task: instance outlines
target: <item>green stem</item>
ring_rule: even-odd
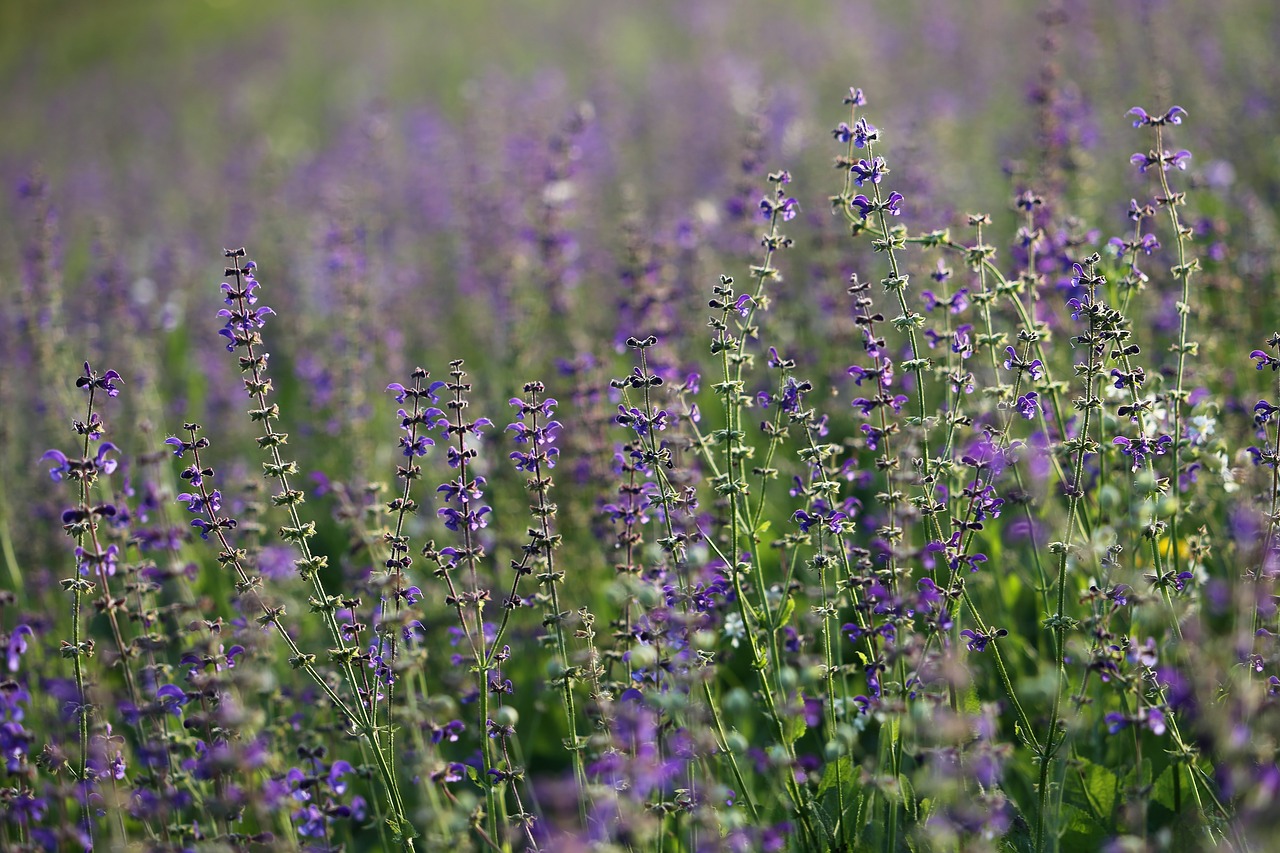
[[[1163,195],[1156,202],[1167,209],[1177,245],[1178,263],[1173,271],[1181,283],[1181,298],[1177,306],[1179,325],[1177,356],[1176,387],[1172,396],[1173,434],[1172,462],[1173,466],[1173,483],[1176,490],[1180,472],[1183,438],[1183,405],[1187,397],[1184,387],[1186,356],[1196,353],[1197,345],[1188,343],[1187,336],[1190,311],[1190,277],[1199,264],[1195,258],[1188,262],[1186,241],[1192,232],[1182,226],[1177,209],[1184,201],[1184,194],[1175,194],[1171,191],[1163,161],[1157,171]],[[1175,505],[1170,524],[1170,537],[1173,543],[1172,554],[1173,572],[1180,572],[1181,560],[1178,547],[1179,535],[1180,501]],[[1162,127],[1158,123],[1155,127],[1157,156],[1162,156]]]
[[[1098,358],[1105,345],[1099,334],[1096,311],[1092,310],[1097,288],[1096,256],[1088,260],[1087,278],[1089,291],[1089,325],[1088,340],[1082,342],[1089,348],[1085,374],[1085,397],[1081,427],[1074,441],[1076,452],[1068,501],[1068,517],[1066,527],[1066,542],[1054,543],[1058,558],[1056,613],[1050,622],[1055,644],[1055,685],[1050,716],[1040,753],[1039,800],[1036,828],[1036,851],[1044,851],[1047,817],[1048,778],[1054,757],[1063,742],[1058,733],[1062,694],[1067,677],[1065,665],[1067,564],[1080,500],[1085,460],[1090,450],[1089,433],[1093,411],[1102,404],[1095,396],[1096,380],[1101,368]]]

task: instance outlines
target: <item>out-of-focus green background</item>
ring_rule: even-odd
[[[428,104],[456,117],[468,109],[469,82],[494,74],[530,81],[551,71],[573,95],[607,94],[617,110],[643,103],[660,125],[680,120],[661,114],[673,78],[743,102],[751,92],[787,94],[808,123],[793,139],[822,140],[833,98],[850,83],[867,89],[875,112],[894,121],[896,133],[923,134],[948,160],[937,163],[939,183],[987,201],[1001,195],[986,189],[1004,155],[1020,153],[1029,114],[1028,94],[1046,61],[1053,61],[1092,112],[1091,134],[1109,142],[1124,128],[1116,110],[1178,102],[1190,109],[1198,137],[1211,144],[1196,155],[1229,157],[1241,169],[1271,176],[1280,157],[1274,133],[1274,46],[1280,38],[1277,4],[1256,0],[1038,3],[1021,0],[866,2],[645,2],[546,0],[539,2],[251,2],[247,0],[194,0],[190,2],[10,2],[0,4],[0,73],[7,118],[1,149],[6,158],[39,157],[50,164],[95,159],[151,146],[181,146],[197,157],[253,127],[286,160],[307,155],[353,110],[377,100],[391,108]],[[159,110],[168,121],[165,135],[140,131],[137,119]],[[1046,13],[1062,17],[1046,49]]]
[[[243,429],[233,375],[213,369],[220,247],[246,244],[262,265],[271,305],[288,317],[273,345],[285,401],[311,387],[360,388],[333,410],[372,399],[411,364],[466,357],[491,375],[494,399],[589,344],[599,356],[623,330],[619,270],[632,228],[674,253],[683,312],[699,308],[715,275],[740,269],[755,250],[750,228],[725,221],[733,197],[754,206],[769,170],[786,168],[812,234],[799,245],[806,253],[840,230],[827,201],[840,188],[831,135],[849,85],[864,88],[910,229],[963,226],[965,213],[987,211],[1008,226],[1014,193],[1052,178],[1056,220],[1123,231],[1128,200],[1151,192],[1127,158],[1151,143],[1124,115],[1135,104],[1156,112],[1179,103],[1191,116],[1171,143],[1193,152],[1187,184],[1202,187],[1203,239],[1233,227],[1225,305],[1246,293],[1229,327],[1243,337],[1271,322],[1280,154],[1274,45],[1280,42],[1280,5],[1267,0],[1131,0],[830,2],[547,0],[538,3],[434,2],[39,2],[0,2],[0,165],[1,287],[32,316],[55,312],[52,332],[13,346],[11,394],[53,414],[45,389],[86,358],[111,358],[126,329],[146,350],[132,379],[164,401],[163,431],[196,412]],[[558,349],[540,326],[547,227],[566,240],[576,345]],[[783,297],[819,310],[787,345],[827,340],[847,270],[816,277],[799,262]],[[570,185],[557,184],[555,140],[585,100],[591,117],[572,143],[572,197],[548,227],[546,203]],[[26,472],[47,443],[30,424],[8,419],[9,470]],[[339,326],[351,341],[377,338],[380,352],[326,371]],[[348,293],[326,259],[339,249],[357,264],[361,293]],[[832,258],[846,267],[858,250],[844,245]],[[680,342],[697,354],[704,340]],[[741,168],[747,148],[759,161]]]

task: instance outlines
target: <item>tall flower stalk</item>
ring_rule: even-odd
[[[1172,168],[1185,169],[1191,154],[1185,150],[1170,152],[1164,148],[1164,132],[1167,127],[1181,124],[1187,113],[1181,106],[1173,106],[1161,115],[1151,115],[1141,108],[1135,107],[1128,112],[1134,116],[1134,127],[1148,127],[1154,131],[1155,147],[1148,152],[1134,154],[1131,160],[1142,171],[1154,170],[1159,182],[1160,194],[1155,197],[1156,207],[1167,213],[1176,248],[1177,262],[1170,271],[1180,284],[1180,297],[1175,306],[1178,316],[1177,342],[1172,348],[1177,357],[1174,389],[1169,393],[1172,434],[1172,459],[1173,481],[1178,482],[1190,443],[1184,436],[1184,419],[1189,393],[1184,387],[1188,357],[1198,355],[1199,344],[1188,339],[1190,318],[1194,310],[1191,300],[1191,278],[1200,268],[1199,258],[1189,257],[1189,245],[1193,232],[1183,224],[1178,210],[1186,204],[1186,193],[1172,191],[1168,173]],[[1181,572],[1181,556],[1179,552],[1181,506],[1175,506],[1169,525],[1173,571]]]
[[[219,334],[229,340],[227,351],[236,353],[244,387],[254,405],[248,415],[264,432],[256,441],[268,456],[263,466],[266,477],[276,481],[280,490],[272,497],[272,504],[285,510],[288,522],[279,529],[280,538],[296,547],[301,554],[295,565],[301,578],[312,587],[311,609],[321,614],[332,645],[326,655],[339,671],[346,695],[341,698],[314,666],[316,657],[301,653],[280,623],[284,608],[268,609],[261,618],[274,625],[293,647],[295,666],[305,669],[328,695],[347,722],[366,743],[376,761],[390,812],[391,831],[407,851],[413,849],[416,832],[409,823],[386,745],[389,740],[386,727],[379,726],[374,715],[374,696],[365,680],[357,676],[356,665],[362,652],[347,642],[336,617],[341,597],[328,594],[321,582],[320,571],[328,564],[325,556],[314,553],[309,542],[316,534],[315,522],[303,520],[298,509],[305,501],[304,493],[292,485],[291,478],[299,474],[296,462],[285,459],[281,448],[287,445],[288,435],[273,426],[280,416],[280,407],[268,399],[273,385],[266,371],[269,356],[260,333],[273,309],[258,305],[260,283],[256,277],[257,263],[245,260],[246,249],[226,250],[225,257],[237,263],[223,272],[235,284],[223,283],[222,289],[227,307],[218,312],[226,322]],[[222,562],[235,564],[243,584],[254,585],[229,543],[224,543]],[[202,531],[222,533],[233,525],[209,508],[212,520],[202,525]],[[192,428],[192,450],[199,443]]]
[[[97,576],[99,581],[112,574],[119,558],[116,546],[103,547],[99,538],[100,525],[104,519],[115,515],[118,509],[110,503],[93,504],[92,490],[99,477],[116,471],[118,450],[113,443],[102,440],[107,428],[95,405],[97,392],[102,391],[112,398],[119,395],[120,374],[112,369],[98,375],[87,361],[83,366],[84,373],[74,384],[87,394],[85,419],[74,421],[74,431],[82,438],[79,458],[69,457],[57,450],[48,450],[41,460],[54,463],[49,475],[56,481],[65,479],[78,485],[77,504],[62,515],[64,531],[75,540],[76,574],[60,583],[72,596],[72,637],[61,644],[61,654],[72,661],[76,698],[71,711],[76,723],[79,751],[75,779],[81,797],[83,830],[89,845],[93,845],[94,833],[90,796],[93,787],[89,775],[89,718],[94,709],[88,697],[84,662],[94,655],[95,643],[82,629],[83,596],[94,592],[96,584],[89,576]],[[136,696],[130,680],[130,693]]]
[[[1036,850],[1045,850],[1048,821],[1049,787],[1053,762],[1066,737],[1059,719],[1062,698],[1066,684],[1066,641],[1068,632],[1076,627],[1076,622],[1067,615],[1067,570],[1078,506],[1083,496],[1083,482],[1086,459],[1098,453],[1098,444],[1089,435],[1093,420],[1102,404],[1097,394],[1097,381],[1102,372],[1102,358],[1108,342],[1100,327],[1101,314],[1107,309],[1096,301],[1097,288],[1104,280],[1096,274],[1097,255],[1085,261],[1089,269],[1076,265],[1076,283],[1086,289],[1086,296],[1076,301],[1073,315],[1078,319],[1083,313],[1088,328],[1075,338],[1075,344],[1085,349],[1085,361],[1080,373],[1084,386],[1080,406],[1082,412],[1080,425],[1074,436],[1064,443],[1073,453],[1070,490],[1067,495],[1068,503],[1065,541],[1051,543],[1050,550],[1057,556],[1056,601],[1055,612],[1045,623],[1053,637],[1056,674],[1052,703],[1046,733],[1042,736],[1038,790],[1039,804],[1036,831]]]
[[[484,610],[491,599],[490,580],[482,574],[487,554],[477,533],[488,525],[492,508],[484,503],[485,478],[475,473],[475,461],[479,452],[474,444],[493,423],[487,418],[467,419],[471,387],[461,359],[451,361],[444,414],[436,422],[445,440],[448,463],[458,474],[437,489],[445,505],[436,512],[447,528],[460,536],[458,545],[436,549],[431,544],[423,553],[438,564],[436,575],[444,580],[448,588],[447,604],[453,608],[472,655],[479,730],[485,734],[481,741],[481,769],[472,777],[485,796],[484,837],[487,843],[506,849],[509,845],[504,836],[511,818],[506,801],[509,791],[518,809],[515,817],[532,848],[538,848],[532,830],[534,815],[524,809],[519,788],[524,780],[523,769],[512,762],[507,747],[509,722],[501,719],[502,696],[513,692],[513,681],[503,676],[503,666],[511,651],[485,621]],[[503,613],[515,606],[518,582],[523,572],[517,571]]]
[[[760,551],[758,522],[764,506],[764,481],[769,476],[767,463],[761,470],[759,506],[753,513],[748,461],[753,452],[747,441],[745,409],[750,399],[745,392],[745,370],[756,357],[746,349],[749,341],[759,336],[759,313],[768,309],[771,297],[767,289],[780,279],[781,272],[772,264],[777,253],[793,244],[782,231],[782,224],[797,217],[799,203],[786,192],[792,176],[783,170],[767,176],[772,189],[758,204],[760,216],[768,225],[759,242],[764,252],[760,263],[749,269],[753,280],[749,292],[736,293],[732,277],[722,276],[710,306],[721,313],[708,321],[713,331],[711,354],[719,359],[722,379],[712,387],[722,399],[725,426],[700,443],[714,478],[712,484],[728,505],[727,538],[724,557],[733,588],[738,615],[745,630],[764,708],[788,764],[796,760],[794,730],[786,725],[780,705],[782,656],[777,637],[783,623],[779,611],[771,609]],[[807,836],[818,839],[811,808],[785,766],[782,786]],[[719,457],[712,452],[712,444],[720,446]],[[744,582],[750,580],[750,592]]]
[[[555,554],[561,543],[561,537],[552,527],[558,508],[550,499],[550,490],[554,484],[551,474],[560,453],[554,443],[564,426],[553,418],[559,401],[546,395],[543,382],[533,381],[523,385],[524,398],[511,398],[510,405],[517,410],[517,420],[506,427],[520,448],[509,454],[518,471],[527,475],[526,486],[532,497],[529,508],[533,518],[528,541],[522,548],[521,559],[512,563],[517,579],[524,574],[533,574],[541,590],[539,596],[547,607],[542,622],[554,639],[558,667],[550,685],[559,688],[569,733],[565,743],[570,752],[578,793],[579,813],[583,826],[587,823],[587,778],[583,753],[584,743],[579,734],[578,712],[573,683],[586,677],[582,668],[572,664],[565,626],[572,613],[564,608],[560,590],[565,580],[565,572],[556,565]],[[508,616],[516,609],[513,602],[504,608],[503,622],[498,633],[499,642],[505,632]],[[513,581],[512,601],[516,595]]]

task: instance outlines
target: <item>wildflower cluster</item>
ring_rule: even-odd
[[[188,334],[178,297],[134,337],[108,333],[125,318],[61,302],[51,197],[32,181],[16,345],[0,335],[6,358],[53,388],[30,418],[72,421],[77,447],[40,451],[0,421],[0,640],[8,673],[0,688],[0,848],[272,849],[793,851],[854,850],[1260,849],[1276,830],[1280,683],[1280,333],[1267,338],[1268,305],[1232,311],[1267,261],[1265,238],[1242,236],[1240,209],[1265,204],[1176,143],[1192,126],[1187,109],[1128,113],[1145,150],[1112,163],[1128,182],[1097,188],[1088,115],[1051,62],[1037,84],[1038,123],[1030,163],[1010,160],[1007,211],[955,213],[937,196],[938,135],[898,136],[851,87],[834,128],[831,187],[804,169],[804,123],[770,100],[730,99],[743,127],[731,155],[706,148],[697,162],[729,164],[721,182],[701,167],[613,186],[631,153],[613,148],[618,116],[529,87],[514,110],[485,114],[501,83],[466,88],[470,125],[419,114],[403,128],[377,113],[257,210],[290,234],[295,194],[314,191],[317,256],[289,256],[273,289],[244,249],[225,250],[216,336]],[[125,261],[106,237],[88,255],[100,297],[149,304],[156,286],[121,284]],[[47,380],[73,341],[122,367]],[[35,496],[37,483],[71,489],[62,507]],[[14,505],[32,507],[30,531],[10,525]],[[431,165],[399,160],[398,134]],[[0,401],[27,376],[0,373]],[[1064,31],[1046,14],[1046,52]],[[287,146],[273,145],[273,168],[288,170]],[[231,354],[224,372],[205,363],[221,347]],[[71,537],[47,543],[42,518]],[[253,223],[237,195],[234,221]]]

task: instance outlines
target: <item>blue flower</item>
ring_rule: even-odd
[[[52,480],[56,482],[61,480],[66,476],[70,469],[69,461],[65,454],[55,449],[47,450],[40,458],[40,461],[54,461],[55,465],[49,472]]]
[[[1167,110],[1163,115],[1153,116],[1140,107],[1133,107],[1125,114],[1137,117],[1133,120],[1133,127],[1173,125],[1180,125],[1187,114],[1186,110],[1176,105]]]
[[[878,141],[878,131],[876,127],[868,123],[865,118],[859,118],[855,123],[853,130],[853,139],[854,145],[858,148],[863,148],[872,142]]]
[[[1261,371],[1265,367],[1271,367],[1273,371],[1280,370],[1280,359],[1273,357],[1261,350],[1255,350],[1250,353],[1249,358],[1257,361],[1256,369]]]
[[[989,634],[969,629],[960,631],[960,635],[967,638],[966,644],[968,649],[975,652],[983,652],[991,641],[994,639],[1007,636],[1008,631],[1004,629],[998,629]]]
[[[19,624],[9,635],[6,651],[8,672],[16,672],[19,668],[21,656],[28,650],[27,638],[35,636],[32,628],[25,624]]]
[[[90,363],[86,361],[83,365],[85,375],[77,379],[75,387],[90,390],[99,388],[107,391],[108,396],[113,398],[119,395],[119,389],[115,387],[114,382],[122,380],[120,374],[113,370],[106,371],[102,376],[98,376],[91,368]]]
[[[876,184],[880,182],[883,176],[890,171],[884,158],[878,155],[869,160],[860,159],[850,167],[856,185],[860,187],[867,181]]]

